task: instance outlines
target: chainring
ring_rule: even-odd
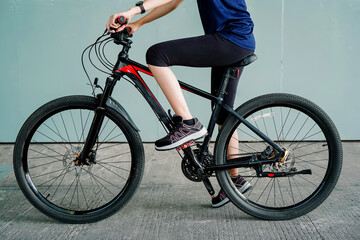
[[[197,169],[197,168],[191,159],[186,155],[185,155],[182,160],[181,167],[182,171],[186,178],[187,178],[192,181],[196,182],[200,182],[204,179],[211,176],[213,173],[213,171],[207,171],[206,170],[204,174],[198,174]],[[213,161],[213,155],[209,154],[205,157],[204,161],[204,165],[206,166],[210,166]],[[194,153],[196,157],[198,157],[201,150],[197,149],[193,149]]]

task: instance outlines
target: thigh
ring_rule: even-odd
[[[238,61],[250,54],[252,51],[244,49],[224,38],[216,34],[209,34],[201,36],[181,39],[180,39],[159,43],[149,48],[146,56],[148,64],[159,66],[169,66],[176,65],[196,67],[216,67],[229,65]]]

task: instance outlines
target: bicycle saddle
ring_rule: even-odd
[[[243,67],[248,65],[257,60],[259,58],[254,54],[252,54],[235,63],[231,65],[228,66],[230,67]]]

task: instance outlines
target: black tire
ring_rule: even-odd
[[[92,120],[97,103],[96,98],[85,96],[69,96],[54,100],[44,105],[34,112],[26,121],[18,134],[14,148],[13,164],[17,181],[26,198],[40,211],[50,217],[63,222],[72,223],[85,223],[99,221],[115,213],[127,203],[134,194],[141,181],[144,167],[144,152],[142,142],[138,133],[123,116],[111,108],[106,108],[105,118],[97,140],[93,149],[96,153],[96,164],[77,166],[74,162],[75,155],[80,153]]]
[[[289,156],[281,164],[263,165],[265,172],[292,172],[310,169],[312,173],[311,175],[298,174],[284,177],[257,177],[254,168],[241,168],[237,171],[244,179],[252,185],[252,189],[241,195],[230,179],[228,171],[220,171],[216,173],[220,185],[228,197],[238,208],[255,217],[268,220],[285,220],[295,218],[310,212],[322,203],[330,195],[338,180],[342,165],[342,147],[339,135],[333,123],[326,113],[313,103],[303,98],[288,94],[268,94],[250,100],[237,108],[237,112],[281,147],[289,150]],[[248,129],[234,117],[230,116],[223,125],[217,138],[214,156],[217,164],[224,164],[229,159],[234,158],[239,155],[246,155],[250,156],[264,151],[269,145]],[[238,139],[231,138],[236,130]],[[231,144],[229,148],[229,139],[233,139]]]

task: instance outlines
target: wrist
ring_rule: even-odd
[[[141,13],[141,9],[137,6],[133,6],[135,7],[130,8],[128,11],[131,16],[132,17]]]
[[[140,18],[139,20],[135,21],[137,22],[132,23],[138,28],[142,27],[143,23],[144,24],[143,20],[142,22]]]

